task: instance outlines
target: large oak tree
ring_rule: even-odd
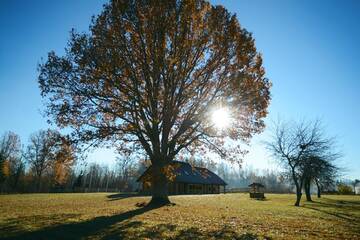
[[[167,168],[176,156],[183,151],[202,145],[220,153],[224,156],[228,154],[223,148],[226,144],[222,139],[226,136],[235,141],[248,141],[254,133],[261,131],[264,126],[263,119],[266,115],[270,97],[270,83],[265,77],[261,55],[257,52],[252,35],[245,29],[241,27],[236,17],[221,6],[213,6],[204,0],[191,0],[187,1],[173,0],[154,1],[146,0],[114,0],[105,5],[101,14],[93,18],[89,33],[78,33],[73,30],[64,56],[58,56],[53,51],[49,53],[47,61],[39,66],[39,82],[42,96],[47,100],[47,114],[59,127],[73,127],[73,137],[82,142],[91,143],[111,142],[125,150],[143,151],[152,162],[152,202],[167,203]],[[233,121],[228,129],[220,131],[214,129],[210,113],[220,105],[230,110]]]

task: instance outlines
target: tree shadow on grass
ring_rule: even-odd
[[[256,240],[260,238],[256,235],[251,233],[245,233],[241,234],[236,232],[229,228],[225,227],[221,229],[211,231],[201,230],[195,227],[185,228],[181,228],[175,225],[171,224],[160,224],[152,226],[146,226],[140,222],[130,222],[105,235],[101,239],[107,240],[118,239],[136,240],[139,239],[160,239],[183,240],[193,239],[200,240],[220,239],[243,240]],[[269,237],[263,237],[263,239],[272,239]]]
[[[353,213],[358,212],[360,215],[360,201],[349,201],[337,200],[326,198],[322,198],[322,200],[320,201],[313,201],[309,204],[305,204],[305,208],[306,207],[312,206],[313,207],[325,209],[343,213],[345,215],[350,215],[348,216],[354,215],[350,213]]]
[[[120,223],[133,217],[144,213],[162,206],[145,206],[147,207],[140,208],[119,214],[110,216],[105,216],[97,217],[93,219],[82,222],[76,223],[70,223],[58,225],[47,227],[37,230],[30,232],[23,232],[16,235],[12,237],[4,238],[5,239],[63,239],[80,239],[84,238],[89,237],[109,228],[116,223]]]
[[[324,197],[325,198],[321,198],[328,204],[336,205],[349,206],[357,208],[359,211],[360,209],[360,196],[358,200],[342,200],[326,198]],[[323,202],[318,202],[323,204],[325,203]]]
[[[359,205],[360,201],[346,201],[324,198],[320,201],[314,201],[308,204],[305,204],[304,207],[309,209],[323,213],[329,216],[344,222],[346,227],[351,231],[358,233],[360,233],[360,207]]]
[[[174,239],[178,240],[197,239],[201,240],[216,239],[225,239],[252,240],[259,239],[257,235],[250,233],[246,233],[240,234],[234,231],[230,228],[225,227],[221,229],[213,230],[200,229],[196,227],[185,228],[170,224],[153,224],[153,222],[149,222],[145,223],[140,221],[132,220],[130,219],[136,216],[158,208],[163,206],[148,206],[111,216],[106,216],[98,217],[83,222],[62,224],[44,228],[30,232],[26,232],[24,228],[22,232],[16,232],[14,237],[0,238],[3,239],[34,239],[38,240],[47,239],[85,239],[89,238],[94,239],[102,239],[106,240],[115,239],[127,239],[131,240],[140,239]]]
[[[350,223],[355,220],[352,216],[351,214],[347,214],[334,212],[328,211],[321,209],[313,207],[307,206],[305,206],[306,208],[321,212],[335,217],[346,221],[349,221]]]
[[[107,196],[107,199],[108,197],[109,201],[112,201],[119,200],[127,198],[135,197],[144,196],[138,193],[115,193],[117,194],[112,194]]]
[[[49,221],[51,221],[53,225],[59,225],[72,218],[76,218],[80,216],[82,214],[51,214],[47,215],[38,215],[24,216],[15,218],[11,218],[7,219],[0,225],[0,239],[2,238],[1,236],[8,235],[15,235],[20,234],[26,231],[26,226],[33,225],[37,227],[41,227],[45,225],[48,225]]]
[[[212,231],[202,231],[197,228],[193,227],[188,229],[184,229],[180,231],[176,235],[174,239],[180,240],[195,239],[203,240],[214,239],[245,240],[256,240],[260,238],[256,235],[251,233],[245,233],[241,234],[236,232],[229,228],[225,227],[221,229]],[[272,238],[268,237],[264,238],[269,240]]]

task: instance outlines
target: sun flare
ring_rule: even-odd
[[[214,110],[212,114],[212,121],[216,128],[220,130],[222,130],[228,127],[230,123],[230,115],[228,109],[224,108],[219,108],[221,109]]]

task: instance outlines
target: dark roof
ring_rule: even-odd
[[[175,164],[179,165],[175,168],[175,172],[176,176],[174,182],[201,184],[227,185],[228,184],[224,181],[217,175],[211,171],[205,168],[195,167],[191,166],[189,163],[178,161],[174,161],[170,164]],[[142,178],[146,175],[147,175],[151,166],[136,180],[140,182]]]
[[[265,188],[265,186],[263,184],[254,182],[255,183],[253,183],[247,186],[249,187],[258,186],[256,187],[261,187]]]

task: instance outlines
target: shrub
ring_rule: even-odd
[[[345,194],[350,195],[348,194],[353,194],[353,189],[349,186],[345,184],[341,183],[337,185],[339,195],[340,194]]]

